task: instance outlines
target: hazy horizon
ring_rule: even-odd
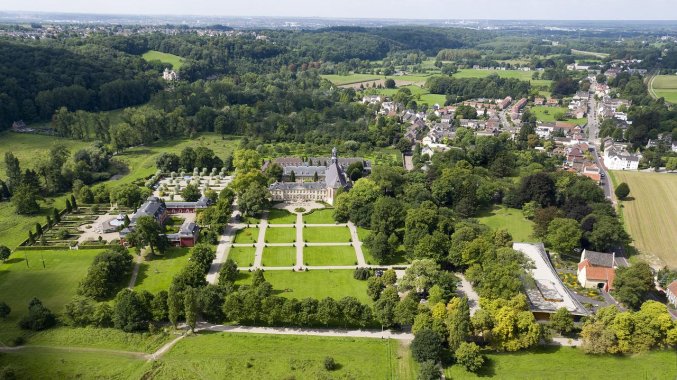
[[[21,12],[41,12],[151,16],[272,17],[374,19],[449,20],[524,20],[605,21],[609,20],[628,21],[672,21],[677,19],[677,11],[672,0],[645,0],[639,8],[635,0],[552,0],[545,4],[540,0],[523,0],[517,7],[513,3],[497,0],[456,0],[447,4],[438,0],[421,0],[417,2],[406,2],[402,0],[374,0],[367,2],[356,0],[343,0],[338,7],[328,1],[310,0],[258,0],[254,8],[251,3],[230,1],[225,3],[211,0],[193,0],[187,9],[185,1],[173,0],[132,0],[104,1],[66,0],[55,2],[48,0],[34,0],[29,3],[18,0],[5,0],[0,7],[0,11]]]

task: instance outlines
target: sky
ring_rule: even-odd
[[[155,15],[263,16],[290,17],[427,19],[492,19],[589,20],[677,20],[677,7],[674,0],[447,0],[247,0],[64,0],[1,0],[0,10],[120,14]]]

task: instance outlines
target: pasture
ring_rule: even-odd
[[[570,379],[598,379],[602,378],[617,379],[674,379],[677,368],[677,363],[674,352],[666,351],[655,351],[631,356],[595,355],[587,355],[580,350],[568,347],[559,347],[551,346],[513,353],[488,353],[484,367],[476,374],[465,371],[461,366],[456,365],[446,368],[444,372],[446,378],[461,379],[477,379],[486,378],[509,379],[541,379],[545,380]]]
[[[658,256],[664,263],[673,269],[677,268],[677,252],[675,248],[677,244],[677,218],[674,217],[677,213],[677,176],[668,174],[649,173],[620,171],[612,171],[616,184],[626,182],[630,188],[629,200],[621,202],[624,222],[628,232],[633,240],[634,247],[638,249],[641,254]]]
[[[185,59],[179,56],[167,53],[151,50],[142,55],[143,59],[147,61],[159,61],[163,63],[170,64],[174,70],[180,70],[185,60]]]
[[[302,272],[294,272],[290,270],[283,270],[279,271],[266,271],[264,274],[265,279],[273,286],[274,292],[283,297],[300,299],[309,297],[319,299],[327,297],[331,297],[337,300],[346,296],[352,296],[364,303],[371,304],[371,300],[366,293],[367,285],[367,281],[361,281],[353,279],[353,270],[313,270]],[[251,273],[247,272],[241,271],[235,284],[247,284],[251,283]]]
[[[49,160],[48,156],[50,148],[60,144],[64,146],[70,150],[72,154],[78,150],[92,145],[92,142],[87,142],[62,138],[54,136],[16,133],[6,131],[0,133],[0,179],[6,179],[5,153],[11,152],[19,159],[22,170],[35,168],[39,162]]]
[[[146,290],[154,294],[162,290],[168,290],[175,275],[181,271],[188,262],[190,256],[188,248],[170,248],[161,256],[150,257],[140,264],[138,275],[134,289],[138,291]]]
[[[391,340],[300,336],[212,333],[188,337],[178,342],[176,346],[153,366],[146,374],[146,378],[215,379],[327,379],[331,378],[354,379],[389,379],[393,378],[408,379],[398,374],[399,362],[409,357],[401,358],[397,356],[399,342]],[[324,367],[324,359],[328,356],[332,356],[339,366],[336,370],[329,372]]]
[[[673,103],[677,103],[677,75],[659,75],[652,78],[650,84],[650,94],[656,98],[664,97],[667,102]]]
[[[500,229],[506,229],[512,236],[515,242],[526,242],[537,241],[532,237],[533,231],[533,222],[523,217],[522,210],[495,206],[492,209],[482,212],[477,219],[481,223],[486,225],[495,230]]]

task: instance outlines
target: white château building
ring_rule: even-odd
[[[338,157],[336,148],[334,148],[329,162],[326,167],[319,162],[315,165],[306,164],[302,166],[295,162],[296,165],[287,165],[283,166],[286,177],[291,171],[298,172],[294,182],[276,182],[270,185],[269,189],[273,201],[289,201],[293,202],[314,201],[323,201],[332,205],[339,189],[349,189],[351,184],[345,173],[344,168]],[[303,181],[311,177],[318,179],[314,181]],[[281,159],[280,162],[290,161],[294,159]],[[352,159],[351,162],[358,159]]]

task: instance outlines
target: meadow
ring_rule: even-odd
[[[305,247],[303,252],[304,258],[304,263],[310,266],[344,266],[355,265],[357,261],[355,250],[353,246],[313,246],[311,247]]]
[[[263,250],[262,265],[265,267],[291,267],[296,265],[296,247],[265,247],[264,252]]]
[[[542,379],[546,380],[569,379],[599,379],[603,378],[614,379],[674,379],[677,372],[677,362],[675,353],[668,351],[654,351],[647,353],[630,356],[594,355],[587,355],[575,348],[552,346],[514,353],[490,353],[486,355],[488,360],[483,368],[476,374],[465,371],[462,367],[455,365],[445,369],[445,378],[462,379],[477,379],[486,378],[509,379]]]
[[[275,271],[266,271],[264,274],[265,279],[273,286],[274,292],[283,297],[300,299],[309,297],[319,299],[330,297],[337,299],[347,296],[352,296],[364,303],[371,304],[371,300],[367,295],[366,291],[367,287],[367,282],[353,279],[353,270],[313,270],[301,272],[296,272],[284,270],[277,270]],[[251,272],[240,272],[237,284],[249,284],[251,281]]]
[[[677,103],[677,75],[659,75],[652,78],[650,84],[650,94],[657,98],[663,97],[668,102],[673,103]]]
[[[515,242],[528,242],[537,241],[532,237],[533,231],[533,222],[523,217],[522,210],[495,206],[491,210],[487,210],[479,214],[478,221],[494,229],[506,229],[512,236]]]
[[[535,106],[530,108],[530,112],[536,116],[538,121],[547,122],[556,122],[556,114],[563,113],[561,114],[565,114],[569,111],[567,107],[557,107],[539,106]],[[575,119],[577,118],[568,118],[562,121],[579,125],[583,125],[587,124],[587,118]]]
[[[348,227],[307,227],[303,229],[303,237],[304,241],[314,243],[346,243],[350,241],[351,237]]]
[[[142,55],[143,59],[147,61],[161,61],[159,62],[170,64],[174,70],[180,70],[185,60],[185,59],[179,56],[167,53],[151,50]]]
[[[213,379],[327,379],[331,378],[352,379],[408,379],[399,375],[399,361],[409,359],[397,357],[399,342],[391,340],[300,336],[212,333],[189,337],[182,340],[145,374],[147,378]],[[339,364],[336,370],[329,372],[324,367],[324,359],[329,355]]]
[[[657,256],[667,265],[672,268],[677,268],[677,252],[675,248],[677,244],[677,217],[677,197],[675,193],[677,186],[677,176],[668,174],[648,173],[621,171],[612,171],[612,175],[616,181],[615,185],[625,181],[629,186],[631,191],[628,200],[621,202],[624,222],[628,232],[633,240],[634,247],[638,249],[640,253]]]
[[[146,290],[154,294],[162,290],[168,290],[171,284],[173,277],[183,269],[188,262],[190,257],[189,248],[171,248],[166,251],[164,255],[158,255],[147,259],[140,264],[139,271],[134,289],[138,291]]]
[[[7,344],[7,340],[19,335],[16,324],[28,312],[28,302],[34,297],[40,299],[46,307],[56,313],[61,313],[65,304],[75,295],[79,282],[85,275],[93,259],[101,250],[66,250],[62,251],[22,251],[14,252],[6,262],[0,265],[0,300],[7,303],[12,310],[8,318],[0,321],[0,342]]]
[[[175,336],[165,333],[151,334],[147,332],[141,333],[127,333],[118,329],[110,328],[80,327],[78,328],[70,327],[59,327],[35,333],[28,338],[28,345],[47,346],[69,346],[73,347],[118,350],[134,352],[152,353],[168,342],[172,340]]]

